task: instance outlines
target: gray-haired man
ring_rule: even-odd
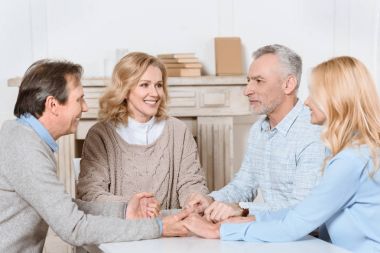
[[[325,154],[325,149],[320,139],[320,128],[310,123],[310,112],[297,97],[297,93],[300,82],[302,70],[302,59],[294,52],[283,45],[269,45],[261,48],[254,52],[253,61],[250,65],[245,93],[255,114],[264,115],[251,128],[246,153],[240,169],[231,182],[223,188],[206,196],[195,193],[188,202],[186,206],[196,208],[198,212],[204,212],[208,220],[219,221],[234,216],[253,214],[257,211],[272,211],[294,205],[305,197],[315,185],[320,174],[320,170]],[[259,187],[265,203],[252,203],[256,196]]]

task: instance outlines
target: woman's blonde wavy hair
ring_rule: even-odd
[[[322,140],[331,151],[331,156],[327,157],[325,162],[347,147],[363,144],[367,144],[371,151],[371,155],[375,166],[372,175],[379,170],[380,127],[380,101],[375,84],[369,72],[363,63],[353,57],[343,56],[331,59],[316,66],[312,71],[310,89],[310,95],[326,115],[325,127],[322,133]]]
[[[120,123],[127,124],[129,114],[127,98],[131,90],[135,88],[142,76],[148,68],[150,66],[158,67],[162,72],[163,89],[165,96],[161,98],[161,102],[156,115],[156,118],[160,120],[167,117],[166,109],[168,97],[167,74],[164,64],[156,57],[140,52],[132,52],[123,57],[116,65],[113,71],[111,84],[99,100],[100,107],[99,114],[99,120],[116,124]]]

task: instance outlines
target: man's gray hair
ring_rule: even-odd
[[[281,65],[284,67],[284,74],[287,75],[294,75],[297,79],[297,90],[300,84],[302,72],[302,60],[300,56],[292,50],[282,45],[276,44],[272,44],[274,45],[268,45],[260,48],[255,51],[252,56],[253,56],[254,61],[255,60],[263,55],[268,54],[273,54],[277,55]]]

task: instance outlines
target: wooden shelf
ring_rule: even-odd
[[[168,77],[168,86],[190,86],[188,85],[196,86],[201,86],[205,85],[209,86],[211,85],[224,86],[229,85],[227,86],[236,85],[241,86],[242,84],[246,84],[246,76],[201,76],[197,77]],[[102,87],[106,86],[110,83],[111,79],[102,77],[85,77],[81,79],[84,87]],[[19,86],[21,81],[21,77],[17,77],[8,79],[8,86],[12,86],[15,87]]]

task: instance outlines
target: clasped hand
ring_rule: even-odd
[[[142,192],[134,195],[129,201],[127,206],[126,215],[126,219],[132,219],[153,218],[158,217],[160,213],[160,205],[159,201],[155,198],[154,197],[152,193]]]
[[[207,220],[215,223],[223,221],[231,217],[241,216],[243,209],[237,204],[231,203],[227,203],[216,201],[209,196],[198,193],[192,193],[186,201],[185,206],[187,208],[192,208],[198,213],[202,215],[203,213]]]
[[[219,231],[221,223],[228,222],[237,223],[246,222],[250,222],[255,220],[254,216],[244,217],[240,217],[241,211],[242,209],[236,204],[231,204],[215,201],[210,197],[199,194],[191,194],[185,204],[185,208],[177,214],[167,216],[162,219],[163,228],[162,235],[167,237],[172,236],[183,236],[196,235],[205,238],[214,239],[219,238]],[[143,192],[134,195],[128,203],[126,214],[126,219],[154,218],[159,216],[160,212],[160,204],[154,197],[152,193]]]

